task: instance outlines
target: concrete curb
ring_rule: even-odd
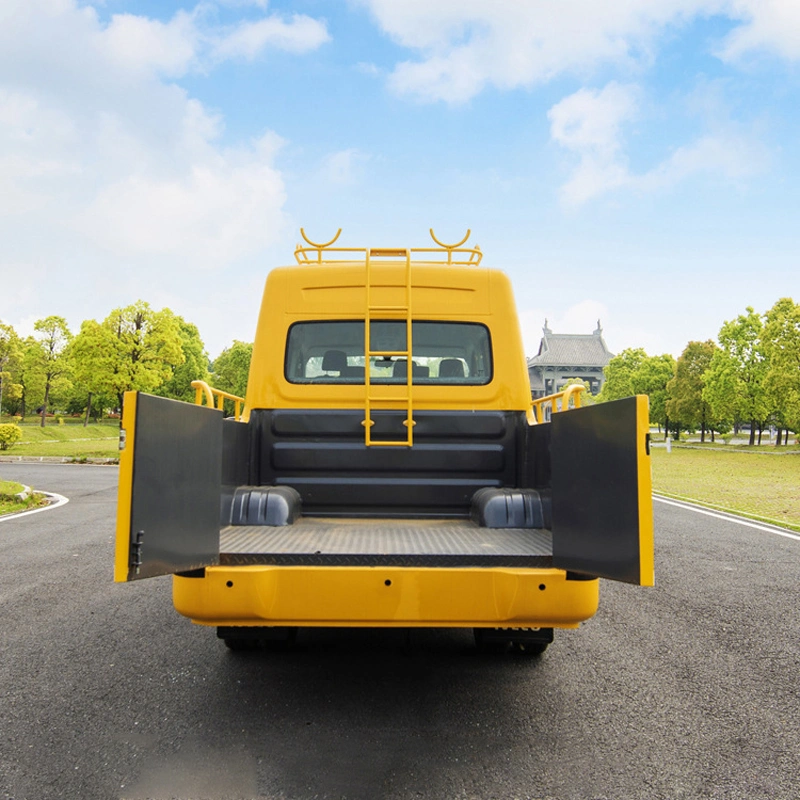
[[[34,509],[30,509],[13,513],[0,515],[0,523],[6,520],[13,519],[50,510],[53,510],[69,502],[68,498],[60,494],[35,490],[31,492],[29,487],[25,487],[25,490],[17,495],[29,494],[42,495],[49,499],[47,504]]]
[[[0,458],[0,463],[41,463],[46,464],[107,465],[116,465],[120,462],[118,458],[91,458],[73,457],[33,456],[16,456],[2,455]]]

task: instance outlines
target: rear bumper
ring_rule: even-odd
[[[176,611],[200,624],[220,626],[249,625],[423,627],[575,627],[598,611],[599,580],[567,581],[564,570],[553,569],[263,566],[207,567],[203,578],[174,577],[173,596]]]

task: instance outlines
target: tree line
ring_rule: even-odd
[[[203,380],[234,395],[245,396],[252,344],[235,341],[211,363],[196,326],[166,308],[157,311],[141,300],[129,306],[113,310],[102,322],[88,319],[74,335],[62,316],[50,316],[35,322],[33,335],[23,338],[0,320],[0,410],[20,419],[39,414],[43,426],[50,412],[84,416],[84,423],[111,410],[121,410],[124,391],[138,390],[185,401],[194,400],[193,380]],[[606,380],[597,401],[604,402],[636,394],[648,394],[652,422],[661,426],[665,435],[700,430],[701,440],[748,425],[751,445],[760,440],[763,429],[771,424],[788,443],[788,432],[800,430],[800,306],[790,298],[781,298],[763,315],[748,307],[745,313],[721,325],[717,341],[690,341],[677,360],[670,355],[649,356],[642,348],[627,349],[612,359],[605,371]]]
[[[765,313],[757,313],[752,307],[721,326],[717,341],[690,341],[676,361],[671,355],[648,356],[643,349],[628,349],[613,358],[606,369],[606,381],[597,399],[602,402],[637,394],[647,394],[650,399],[651,421],[663,428],[665,437],[671,433],[677,438],[681,431],[700,431],[701,441],[719,434],[749,426],[749,444],[761,443],[762,432],[768,425],[777,428],[777,444],[788,443],[789,431],[800,431],[800,306],[790,298],[781,298]]]
[[[45,426],[48,414],[82,415],[85,424],[110,412],[121,410],[124,391],[137,390],[190,402],[196,394],[190,382],[201,379],[232,394],[244,395],[252,345],[236,341],[211,363],[196,326],[168,309],[154,310],[147,302],[139,301],[129,306],[113,310],[103,321],[89,320],[83,322],[78,332],[73,334],[63,316],[50,316],[36,321],[32,336],[20,337],[12,326],[0,321],[0,411],[22,420],[37,414]]]

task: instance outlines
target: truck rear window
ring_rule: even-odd
[[[480,385],[489,383],[492,377],[491,345],[489,332],[484,324],[436,321],[413,321],[412,326],[412,379],[414,384],[439,384]],[[365,358],[364,321],[312,321],[296,323],[289,330],[286,349],[285,374],[288,381],[294,383],[363,384],[365,380]],[[406,351],[406,322],[401,320],[381,320],[371,322],[370,343],[372,351]],[[403,355],[370,356],[369,363],[370,381],[376,383],[405,383],[407,379],[407,360]]]

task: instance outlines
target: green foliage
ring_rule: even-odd
[[[659,356],[645,357],[631,377],[631,384],[634,394],[648,394],[651,421],[666,426],[669,420],[667,410],[668,392],[667,387],[670,381],[674,378],[676,369],[676,360],[669,354],[663,354]]]
[[[153,392],[174,376],[173,369],[185,361],[178,318],[168,309],[154,311],[147,302],[139,301],[133,305],[115,310],[100,324],[93,320],[84,322],[72,348],[78,380],[90,391],[115,397],[118,407],[121,407],[124,392],[130,390]]]
[[[800,425],[800,305],[794,303],[791,298],[780,298],[765,315],[764,339],[764,351],[770,364],[764,383],[769,405],[774,409],[777,423],[782,427],[787,427],[796,430]]]
[[[649,399],[651,420],[660,424],[667,425],[667,385],[675,373],[675,359],[669,354],[649,357],[643,348],[625,349],[621,354],[612,358],[605,370],[606,381],[598,397],[599,403],[616,400],[638,394],[647,394]]]
[[[20,428],[18,425],[10,423],[6,423],[4,424],[0,424],[0,450],[6,450],[22,439],[22,433]]]
[[[29,369],[34,381],[40,382],[43,386],[42,408],[45,413],[51,408],[53,400],[60,400],[72,389],[69,377],[71,366],[69,354],[69,347],[72,337],[65,319],[59,316],[49,316],[34,323],[35,334],[26,354]],[[46,419],[46,413],[41,414],[41,425],[44,426]]]
[[[703,398],[710,406],[713,416],[722,419],[749,421],[751,425],[751,444],[755,443],[755,429],[765,421],[770,413],[769,400],[765,387],[765,381],[769,367],[762,336],[763,332],[762,318],[749,306],[745,314],[741,314],[735,319],[724,323],[719,334],[720,349],[713,354],[709,368],[703,378],[704,385]]]
[[[232,345],[224,350],[213,363],[211,380],[214,387],[238,396],[244,397],[246,393],[249,370],[253,347],[252,343],[247,343],[236,340]]]
[[[605,375],[605,382],[598,398],[599,403],[620,399],[634,395],[633,377],[647,357],[645,350],[641,348],[628,348],[618,355],[613,357],[604,371]]]
[[[21,343],[13,327],[4,323],[0,322],[0,414],[4,405],[19,399],[21,395],[21,386],[13,381],[13,372],[17,369],[19,361],[22,355]]]
[[[709,368],[715,352],[719,349],[713,341],[708,340],[704,342],[695,341],[689,342],[677,362],[675,377],[667,385],[668,398],[666,409],[670,419],[674,420],[680,427],[691,430],[701,429],[701,440],[705,439],[706,430],[728,430],[729,424],[714,417],[708,402],[703,396],[703,377]]]
[[[178,324],[178,330],[183,361],[176,365],[172,365],[172,375],[154,392],[158,395],[191,402],[194,400],[195,392],[190,383],[195,380],[209,381],[209,360],[197,327],[176,315],[175,319]]]

